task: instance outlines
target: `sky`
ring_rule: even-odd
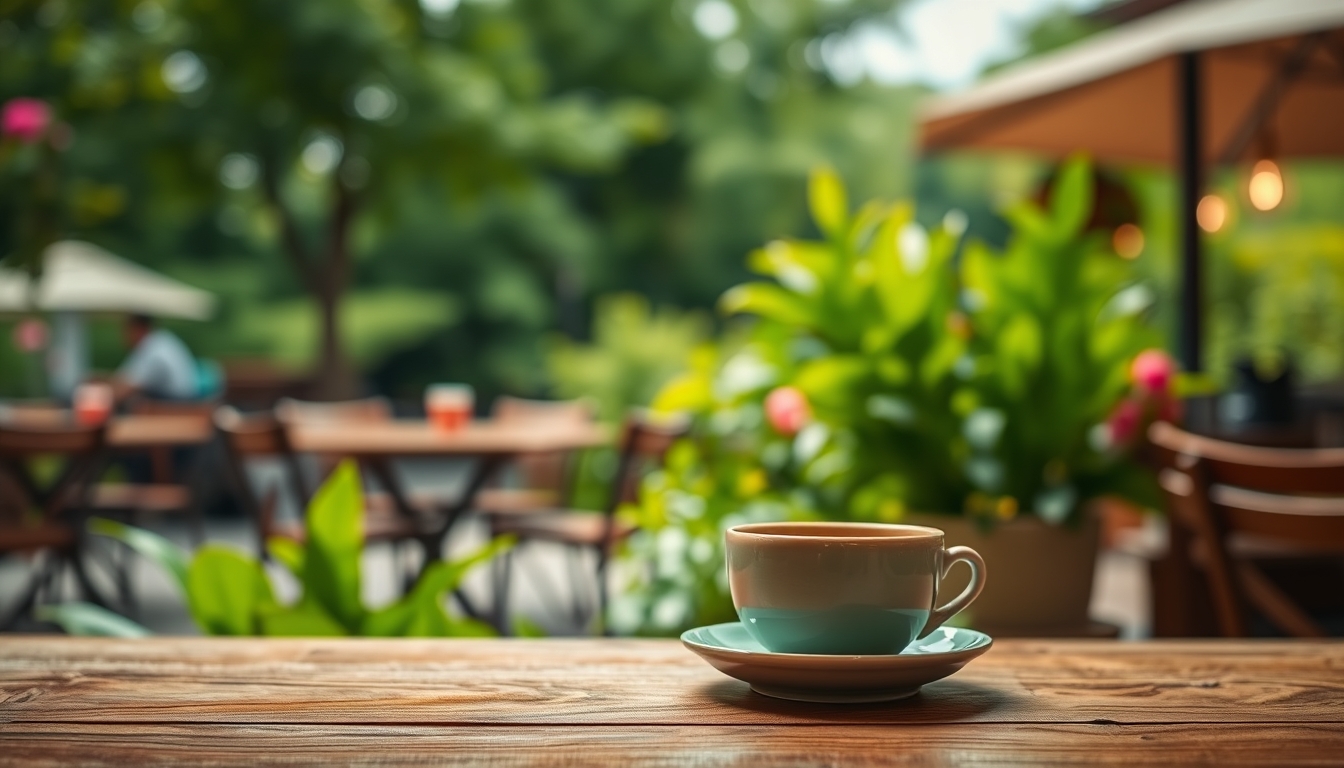
[[[1097,7],[1103,0],[911,0],[898,11],[898,31],[876,24],[852,31],[847,40],[834,42],[821,51],[826,64],[841,80],[857,80],[865,74],[880,82],[891,84],[921,83],[942,90],[955,90],[970,85],[987,65],[1017,53],[1020,30],[1059,6],[1082,12]]]

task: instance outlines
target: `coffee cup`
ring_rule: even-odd
[[[857,655],[898,654],[917,638],[924,637],[974,601],[985,584],[986,567],[980,555],[967,547],[944,548],[944,531],[929,527],[891,524],[782,522],[739,525],[726,531],[727,572],[733,601],[745,630],[769,651],[783,653]],[[941,579],[956,562],[965,562],[972,570],[972,581],[959,596],[937,608]]]

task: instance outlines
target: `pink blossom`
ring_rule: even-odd
[[[0,115],[0,133],[15,137],[21,141],[31,143],[39,140],[48,128],[51,120],[51,112],[49,106],[41,100],[23,97],[19,97],[6,102]]]
[[[812,418],[811,408],[804,393],[793,387],[786,386],[777,388],[770,392],[765,400],[764,407],[766,416],[772,427],[780,434],[790,436],[797,434]]]
[[[22,321],[14,327],[12,336],[15,347],[22,352],[33,353],[46,347],[48,339],[48,328],[44,321],[34,318],[30,318]]]
[[[1120,402],[1112,412],[1107,421],[1112,444],[1117,445],[1128,443],[1136,436],[1143,417],[1143,409],[1137,401],[1131,399],[1127,399]]]
[[[1175,372],[1175,365],[1171,358],[1163,351],[1156,349],[1148,349],[1137,355],[1132,364],[1131,371],[1131,378],[1138,387],[1149,393],[1165,393],[1170,385]]]

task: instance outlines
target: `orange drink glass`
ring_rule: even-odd
[[[77,387],[73,396],[73,403],[74,415],[77,423],[86,426],[95,426],[103,423],[107,420],[111,413],[114,401],[114,394],[111,386],[105,383],[90,382],[82,384]]]
[[[456,431],[465,427],[471,420],[474,408],[474,390],[467,384],[435,384],[428,387],[425,394],[425,410],[428,419],[433,426],[444,431]]]

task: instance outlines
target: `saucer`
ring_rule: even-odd
[[[913,696],[924,685],[949,676],[991,647],[992,639],[983,633],[968,629],[944,627],[936,629],[927,637],[916,641],[899,654],[883,655],[833,655],[774,653],[767,650],[748,634],[739,621],[688,630],[680,636],[684,645],[724,674],[748,683],[754,691],[767,696],[798,701],[828,703],[863,703],[889,701]]]

